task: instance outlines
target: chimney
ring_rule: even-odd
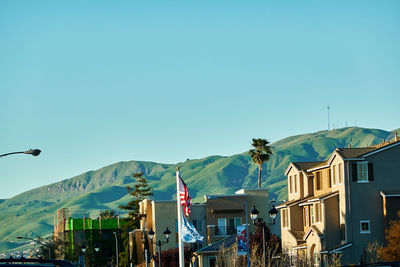
[[[351,144],[349,142],[348,148],[351,148]]]
[[[395,133],[395,137],[394,141],[397,142],[399,140],[397,135],[397,131],[395,131],[394,135]]]

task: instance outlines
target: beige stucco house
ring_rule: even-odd
[[[375,240],[384,243],[385,237],[385,230],[388,226],[390,220],[396,219],[396,213],[400,208],[400,143],[396,136],[395,141],[383,143],[377,146],[361,148],[337,148],[325,162],[291,162],[285,172],[288,182],[288,200],[277,207],[280,211],[281,217],[281,233],[283,250],[297,260],[307,260],[316,265],[325,266],[329,257],[340,255],[342,264],[353,264],[365,261],[365,248]]]

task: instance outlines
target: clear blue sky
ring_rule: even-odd
[[[24,191],[72,177],[119,161],[140,160],[171,163],[213,155],[231,155],[249,150],[252,137],[264,137],[272,142],[288,136],[327,129],[327,106],[331,106],[331,127],[356,126],[389,130],[399,128],[400,66],[400,1],[162,1],[34,1],[2,0],[0,4],[0,154],[39,147],[43,152],[40,156],[14,155],[0,159],[0,198],[8,198]]]

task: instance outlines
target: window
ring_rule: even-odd
[[[227,222],[226,218],[218,218],[218,234],[216,235],[226,235],[227,233]]]
[[[321,174],[318,170],[318,172],[316,172],[316,190],[321,190],[322,183],[321,178]]]
[[[345,224],[340,224],[340,229],[341,239],[342,241],[346,239],[346,229]]]
[[[215,264],[217,264],[216,259],[216,257],[212,256],[210,257],[209,258],[209,265],[210,267],[214,267],[218,265]]]
[[[297,175],[294,175],[294,192],[297,193]]]
[[[218,235],[230,235],[236,233],[236,229],[238,225],[241,225],[241,218],[218,218],[217,236]],[[201,225],[201,220],[197,220],[198,227],[199,226]]]
[[[360,233],[363,234],[369,234],[371,233],[370,226],[370,221],[368,220],[363,220],[361,221],[360,222]]]
[[[310,214],[311,220],[311,224],[314,224],[314,209],[312,205],[310,207]]]
[[[241,218],[229,218],[228,221],[228,225],[227,234],[229,235],[234,234],[236,233],[236,229],[238,225],[241,225]]]
[[[288,211],[289,210],[285,209],[283,210],[282,211],[281,216],[282,216],[281,220],[282,222],[282,226],[283,228],[287,228],[289,227],[288,220]]]
[[[367,162],[361,162],[357,164],[357,181],[368,181],[368,167]]]
[[[303,217],[304,225],[305,227],[309,226],[310,222],[309,221],[309,207],[307,206],[306,205],[303,209]]]
[[[352,174],[352,180],[357,182],[360,183],[368,183],[369,181],[373,181],[373,167],[372,163],[369,163],[364,161],[362,162],[353,163],[351,164]]]
[[[332,184],[335,186],[337,184],[336,173],[337,175],[336,167],[338,166],[334,165],[332,167],[332,180],[333,180]]]
[[[194,227],[195,227],[198,232],[202,232],[202,220],[200,219],[194,219],[192,223]]]
[[[321,203],[316,203],[315,206],[315,222],[317,223],[322,222],[322,216],[321,207]]]
[[[338,180],[339,184],[342,184],[343,179],[342,172],[343,174],[343,169],[342,165],[343,166],[341,162],[338,166]]]
[[[292,176],[289,176],[289,180],[288,178],[289,182],[289,194],[292,194]]]

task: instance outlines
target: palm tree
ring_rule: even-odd
[[[268,146],[269,142],[265,139],[258,138],[260,139],[253,138],[252,141],[252,146],[255,148],[248,151],[251,157],[256,164],[258,164],[259,169],[258,178],[258,188],[261,188],[261,178],[262,164],[270,159],[270,157],[272,153],[270,146]]]

